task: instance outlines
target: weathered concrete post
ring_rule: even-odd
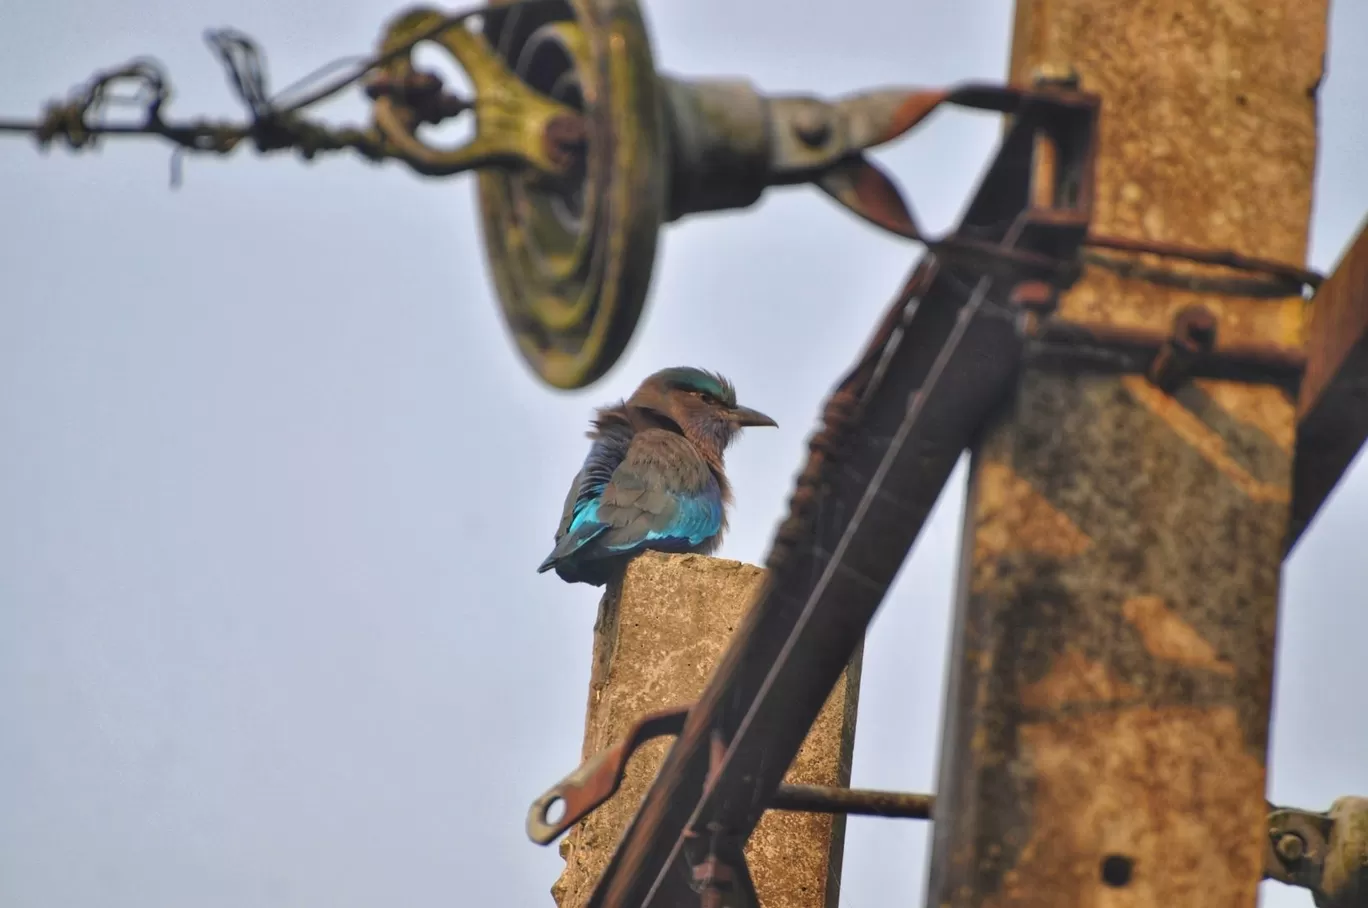
[[[1288,523],[1295,416],[1293,399],[1272,384],[1204,380],[1178,384],[1169,395],[1141,375],[1109,376],[1080,366],[1064,374],[1028,367],[1015,399],[1003,409],[974,452],[937,798],[929,905],[939,908],[1121,905],[1254,907],[1267,843],[1265,779],[1281,560]],[[1316,148],[1316,89],[1323,70],[1327,0],[1018,0],[1012,70],[1014,82],[1071,71],[1103,101],[1093,234],[1225,249],[1299,266],[1305,259]],[[1201,288],[1183,262],[1152,263],[1190,276],[1188,281],[1145,281],[1094,257],[1078,285],[1062,299],[1056,317],[1087,325],[1169,331],[1182,310],[1200,306],[1216,348],[1239,343],[1296,354],[1303,344],[1303,300],[1242,298]]]
[[[642,714],[687,703],[697,699],[718,657],[753,598],[765,573],[761,568],[734,561],[699,556],[646,554],[633,560],[621,581],[607,586],[595,628],[594,655],[583,753],[586,758],[618,742]],[[745,851],[764,908],[819,908],[836,905],[844,837],[844,817],[771,811],[763,818]],[[650,742],[633,756],[619,793],[569,832],[560,849],[567,867],[552,889],[558,908],[579,908],[587,900],[654,777],[671,742],[667,739]],[[832,693],[786,778],[791,783],[833,786],[848,786],[856,715],[860,660],[858,655]]]

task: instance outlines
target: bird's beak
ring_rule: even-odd
[[[736,407],[731,411],[732,419],[738,427],[777,427],[777,423],[770,417],[756,410],[745,407]]]

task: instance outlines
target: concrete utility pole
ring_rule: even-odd
[[[622,579],[610,583],[602,600],[596,625],[583,754],[586,760],[628,737],[631,727],[641,716],[695,701],[765,576],[762,569],[735,561],[694,555],[675,556],[647,553],[633,560]],[[764,908],[820,908],[837,904],[846,817],[822,813],[769,812],[749,840],[745,854]],[[567,868],[551,890],[559,908],[578,908],[586,902],[660,766],[669,742],[662,739],[643,746],[631,757],[618,794],[575,826],[560,846]],[[826,703],[785,779],[790,783],[831,787],[849,786],[860,663],[858,654]]]
[[[1167,394],[1142,375],[1063,374],[1027,367],[1015,394],[974,450],[935,817],[930,906],[1091,905],[1120,897],[1149,905],[1254,906],[1268,839],[1265,766],[1281,561],[1288,522],[1296,416],[1294,401],[1272,385],[1198,380]],[[1093,232],[1241,252],[1291,264],[1305,261],[1316,149],[1316,99],[1326,42],[1326,0],[1018,0],[1011,66],[1013,83],[1071,71],[1103,104]],[[1188,330],[1195,344],[1260,344],[1288,352],[1302,348],[1305,304],[1299,299],[1249,299],[1172,289],[1091,266],[1060,302],[1057,317],[1098,326]]]

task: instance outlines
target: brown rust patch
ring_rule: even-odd
[[[1052,665],[1049,673],[1043,678],[1022,688],[1021,704],[1030,710],[1051,709],[1082,704],[1105,703],[1138,698],[1141,693],[1140,689],[1114,676],[1104,664],[1089,660],[1075,649],[1069,649]]]
[[[1161,419],[1181,438],[1196,450],[1219,471],[1237,485],[1244,494],[1254,501],[1265,502],[1290,503],[1291,493],[1287,485],[1263,482],[1252,475],[1229,454],[1225,439],[1179,402],[1156,387],[1144,376],[1124,376],[1119,381],[1136,400]],[[1243,393],[1255,400],[1261,396],[1256,392],[1263,391],[1278,394],[1273,388],[1246,388]]]
[[[1228,677],[1235,677],[1236,667],[1220,657],[1216,650],[1199,632],[1168,608],[1161,596],[1144,595],[1130,598],[1122,605],[1122,614],[1138,631],[1145,647],[1155,658],[1185,667],[1202,669]]]
[[[1263,791],[1265,770],[1241,745],[1240,722],[1232,709],[1138,707],[1024,725],[1021,730],[1022,750],[1034,773],[1030,833],[1013,868],[1004,875],[1001,887],[982,902],[984,908],[1054,908],[1058,906],[1254,904],[1260,875],[1265,818],[1262,800],[1245,797],[1249,791]]]

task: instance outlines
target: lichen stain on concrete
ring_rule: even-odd
[[[1140,689],[1114,676],[1103,664],[1089,660],[1079,652],[1070,649],[1054,662],[1045,677],[1024,687],[1021,692],[1021,703],[1028,709],[1056,709],[1065,706],[1092,703],[1102,703],[1138,699],[1141,694]]]
[[[1307,91],[1324,72],[1326,0],[1018,0],[1010,81],[1025,86],[1039,67],[1075,71],[1082,89],[1103,97],[1092,232],[1226,249],[1297,265],[1305,260],[1316,153],[1316,101]],[[932,900],[959,908],[1119,908],[1123,905],[1255,906],[1266,843],[1262,730],[1244,727],[1235,707],[1106,705],[1034,716],[1014,728],[1009,765],[981,775],[1021,793],[1023,808],[983,786],[966,792],[938,836],[936,858],[945,871],[933,877]],[[1200,303],[1219,314],[1218,345],[1254,343],[1301,348],[1305,305],[1300,299],[1240,300],[1155,285],[1089,265],[1082,280],[1059,301],[1059,319],[1165,331],[1178,310]],[[1212,498],[1237,519],[1271,520],[1250,502],[1286,504],[1286,485],[1261,483],[1233,459],[1225,441],[1139,375],[1122,379],[1122,388],[1207,461],[1250,500],[1233,502],[1225,488]],[[1140,641],[1153,652],[1229,671],[1216,652],[1162,601],[1142,599],[1129,607]],[[1208,610],[1214,636],[1225,623],[1273,621],[1276,581],[1251,571],[1230,579]],[[1291,424],[1274,388],[1244,386],[1211,395],[1224,412],[1286,445]],[[1105,886],[1099,870],[1108,854],[1127,857],[1134,872],[1124,887]],[[984,871],[991,845],[1025,842],[1004,875]],[[1106,435],[1108,441],[1151,445],[1172,465],[1173,445],[1157,431],[1150,440]],[[1145,263],[1190,273],[1213,270],[1171,261]],[[1101,458],[1086,480],[1106,476]],[[1246,709],[1253,698],[1243,693],[1230,699]],[[1121,413],[1128,406],[1108,400],[1109,412]],[[1098,529],[1098,549],[1113,548]],[[1189,461],[1185,474],[1208,474]],[[1235,603],[1257,612],[1237,617]],[[1166,509],[1171,497],[1145,503]],[[1121,490],[1126,477],[1105,477]],[[1120,595],[1154,592],[1143,585]]]
[[[1232,663],[1222,659],[1214,648],[1198,631],[1167,607],[1163,599],[1157,596],[1138,596],[1127,600],[1122,607],[1122,616],[1137,629],[1146,650],[1157,659],[1177,665],[1204,670],[1227,677],[1235,677],[1236,669]]]
[[[981,570],[1006,553],[1028,553],[1064,560],[1076,557],[1088,549],[1092,541],[1069,517],[1057,509],[1028,482],[1006,465],[995,461],[987,461],[980,467],[977,479],[977,501],[978,525],[975,531],[975,562],[981,568],[974,582],[976,588],[993,581],[992,573]]]
[[[1055,908],[1059,906],[1194,905],[1193,894],[1201,893],[1200,904],[1253,904],[1261,871],[1258,842],[1265,820],[1260,800],[1247,794],[1264,789],[1264,768],[1246,749],[1237,716],[1232,709],[1134,707],[1027,724],[1021,727],[1023,750],[1034,793],[1028,838],[1014,867],[1004,875],[1002,886],[983,901],[984,908]],[[1128,859],[1132,876],[1124,888],[1109,887],[1101,880],[1100,865],[1109,855]]]
[[[1129,375],[1121,377],[1121,382],[1134,399],[1168,425],[1175,434],[1204,457],[1212,466],[1229,479],[1251,500],[1266,503],[1290,503],[1291,495],[1290,486],[1263,482],[1254,477],[1229,455],[1223,438],[1183,405],[1152,384],[1145,376]],[[1246,396],[1250,395],[1252,389],[1245,387],[1241,393]],[[1277,394],[1275,389],[1264,389]]]

